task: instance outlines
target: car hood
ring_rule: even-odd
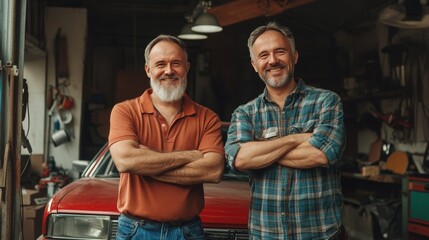
[[[238,181],[224,180],[218,184],[204,184],[205,200],[205,207],[200,215],[205,227],[220,227],[219,224],[223,226],[227,225],[232,228],[247,228],[250,193],[248,181]]]
[[[119,178],[82,178],[69,184],[55,194],[48,206],[48,212],[53,213],[99,214],[108,215],[119,215],[116,204],[118,191]],[[205,207],[200,215],[205,227],[227,227],[246,228],[247,224],[249,204],[249,186],[247,182],[243,181],[235,181],[225,180],[218,184],[204,184],[205,200]]]
[[[82,178],[69,184],[56,194],[54,196],[48,206],[51,212],[64,213],[95,214],[115,215],[119,215],[116,205],[117,201],[119,178]]]

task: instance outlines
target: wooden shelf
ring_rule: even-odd
[[[392,98],[402,97],[407,95],[407,89],[402,87],[398,88],[381,91],[372,93],[365,95],[347,96],[345,95],[341,96],[341,97],[343,101],[344,102],[365,101],[377,99],[381,99]]]
[[[375,176],[364,176],[359,173],[347,172],[343,172],[340,174],[344,177],[353,178],[361,180],[365,180],[370,181],[382,183],[387,183],[402,184],[402,177],[404,176],[392,174],[382,174]]]

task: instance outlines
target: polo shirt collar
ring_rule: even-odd
[[[144,113],[155,113],[156,111],[155,107],[154,107],[151,99],[149,95],[153,93],[153,88],[148,88],[140,97],[141,112]],[[195,114],[196,112],[195,106],[193,102],[187,94],[185,93],[182,98],[182,110],[183,114],[187,116]]]
[[[298,94],[304,94],[305,92],[305,85],[304,81],[300,78],[297,79],[297,84],[295,90],[289,95]],[[263,92],[263,96],[265,100],[270,101],[270,100],[267,88],[265,87]]]

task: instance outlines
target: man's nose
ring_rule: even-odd
[[[278,58],[277,57],[274,53],[271,53],[269,56],[269,57],[268,61],[269,59],[269,64],[274,64],[278,62]]]
[[[171,64],[167,64],[164,71],[166,75],[167,74],[171,74],[174,73],[174,70]]]

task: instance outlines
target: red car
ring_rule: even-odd
[[[118,190],[119,175],[106,144],[84,170],[81,178],[69,184],[54,194],[46,206],[43,218],[42,234],[37,240],[52,239],[115,239],[119,213],[116,206]],[[226,167],[223,181],[218,184],[204,184],[205,198],[205,207],[200,215],[207,235],[207,239],[248,239],[247,225],[250,193],[247,175],[234,172]]]

